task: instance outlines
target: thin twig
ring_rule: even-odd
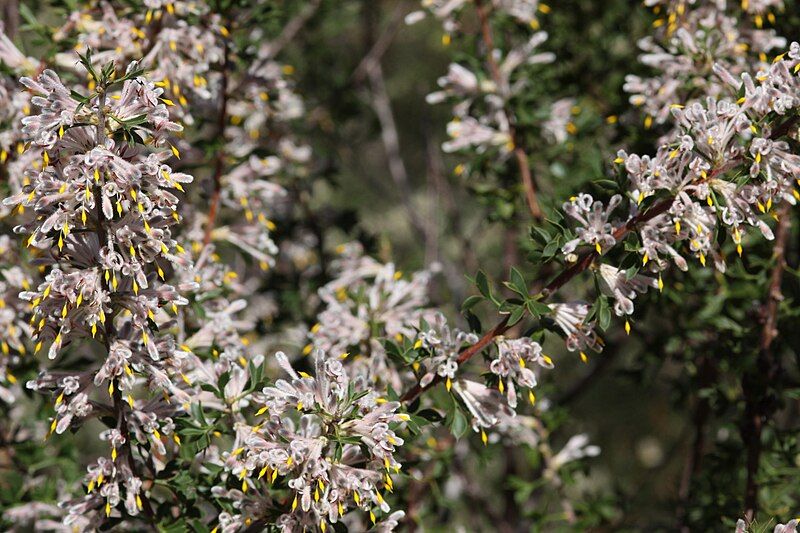
[[[2,6],[2,23],[4,27],[3,29],[8,37],[13,40],[15,38],[19,24],[19,4],[18,0],[6,0]]]
[[[379,122],[382,143],[385,151],[390,175],[400,194],[401,202],[413,229],[424,241],[427,247],[430,240],[430,232],[417,210],[412,203],[413,192],[409,180],[408,172],[401,152],[398,130],[387,89],[381,63],[381,59],[391,44],[403,19],[404,6],[398,5],[391,17],[390,21],[377,39],[372,39],[370,34],[369,50],[354,72],[352,78],[357,84],[366,77],[369,82],[371,103]],[[376,7],[371,2],[368,7]]]
[[[268,52],[266,55],[266,59],[274,58],[295,36],[311,18],[316,12],[320,6],[322,0],[310,0],[299,13],[289,20],[283,28],[281,34],[268,45]]]
[[[369,71],[377,64],[380,64],[381,60],[388,50],[401,26],[405,9],[403,5],[399,4],[395,9],[391,16],[386,28],[376,40],[371,45],[370,49],[353,72],[351,77],[354,83],[359,84],[369,75]]]
[[[418,211],[411,202],[413,192],[410,185],[407,170],[400,150],[399,137],[389,97],[386,88],[381,63],[375,62],[367,70],[372,96],[372,104],[380,124],[381,138],[388,162],[388,166],[390,175],[400,193],[401,200],[410,222],[416,232],[420,234],[427,244],[429,237],[427,228]]]
[[[544,216],[537,198],[536,187],[531,171],[527,154],[522,145],[514,124],[515,117],[504,103],[503,112],[509,125],[509,133],[514,147],[513,152],[518,167],[525,191],[526,199],[532,217],[537,221],[542,221]],[[488,12],[491,8],[484,5],[483,0],[474,0],[480,24],[482,40],[485,48],[486,61],[495,84],[507,101],[508,91],[499,67],[493,55],[494,47],[494,41]]]

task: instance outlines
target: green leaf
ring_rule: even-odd
[[[546,315],[551,313],[551,308],[546,304],[542,302],[532,299],[528,299],[525,304],[529,312],[536,318],[538,318],[542,315]]]
[[[82,95],[75,90],[74,89],[69,92],[71,93],[70,94],[71,98],[81,103],[86,104],[88,101],[88,97],[86,97]]]
[[[606,299],[604,298],[600,300],[602,303],[598,312],[598,319],[601,330],[605,330],[609,327],[611,320],[611,310]]]
[[[464,301],[461,307],[462,312],[466,311],[470,309],[485,299],[481,296],[477,295],[471,295]]]
[[[550,258],[554,256],[557,252],[559,248],[559,241],[556,239],[549,242],[544,248],[542,253],[545,258]]]
[[[34,28],[41,27],[43,24],[39,23],[35,16],[29,7],[24,3],[19,3],[19,14],[30,26]]]
[[[511,267],[511,273],[510,278],[511,289],[518,294],[523,297],[527,296],[528,292],[525,280],[523,275],[515,267]]]
[[[479,270],[476,276],[475,281],[477,287],[479,291],[484,297],[488,299],[493,300],[488,280],[485,273],[481,270]]]
[[[461,413],[460,409],[456,408],[453,412],[449,424],[449,428],[452,434],[458,439],[462,437],[468,428],[468,422],[465,416]]]
[[[509,328],[514,325],[520,321],[524,317],[526,309],[524,306],[518,306],[512,311],[508,323]]]

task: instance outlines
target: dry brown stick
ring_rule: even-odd
[[[354,72],[352,78],[358,84],[365,76],[369,82],[371,103],[379,122],[382,142],[387,160],[389,173],[399,192],[402,204],[413,230],[423,239],[427,247],[431,239],[431,229],[427,226],[412,202],[413,193],[407,169],[401,151],[398,129],[385,81],[381,60],[391,44],[403,20],[404,5],[398,5],[385,28],[377,39],[373,39],[370,32],[369,50]],[[370,8],[378,4],[369,4]]]
[[[410,184],[407,170],[400,149],[399,136],[390,101],[386,87],[382,68],[379,62],[375,62],[367,68],[367,75],[370,81],[372,104],[379,121],[382,141],[388,162],[389,173],[400,193],[402,203],[412,227],[423,239],[427,245],[430,239],[430,232],[412,201],[413,192]]]
[[[310,0],[297,15],[296,15],[284,26],[280,35],[273,41],[269,45],[269,49],[268,58],[274,58],[295,36],[311,18],[316,12],[320,6],[322,0]]]
[[[373,65],[379,64],[391,45],[401,26],[405,9],[402,4],[398,4],[381,34],[371,45],[369,50],[354,71],[351,77],[352,81],[357,84],[361,83],[368,74]],[[371,7],[376,4],[370,4]]]
[[[754,371],[744,376],[742,383],[745,405],[744,421],[741,431],[746,448],[746,480],[744,498],[744,517],[749,524],[754,520],[758,509],[758,495],[759,491],[758,478],[762,448],[762,435],[764,426],[774,411],[773,404],[768,396],[768,388],[778,376],[780,371],[780,361],[773,352],[772,343],[777,335],[778,308],[782,298],[781,287],[785,265],[785,252],[791,225],[791,216],[788,203],[779,210],[773,255],[775,262],[772,272],[764,312],[765,317],[759,344],[759,351]]]
[[[509,133],[513,146],[513,152],[524,187],[528,207],[533,218],[537,221],[542,221],[544,216],[537,198],[536,188],[526,152],[522,146],[514,125],[514,117],[504,104],[503,112],[509,125]],[[493,55],[494,41],[488,14],[490,8],[484,5],[483,0],[474,0],[479,19],[482,39],[486,50],[486,61],[495,85],[505,98],[509,95],[498,65]]]
[[[405,161],[401,152],[399,134],[392,105],[386,85],[386,81],[381,62],[383,57],[388,50],[402,24],[405,6],[399,3],[390,16],[379,36],[374,39],[369,31],[367,42],[369,49],[351,77],[354,83],[360,83],[366,78],[369,84],[368,97],[378,120],[381,136],[390,176],[399,194],[400,200],[411,228],[425,244],[425,265],[431,264],[434,257],[441,262],[449,288],[456,294],[463,293],[462,275],[457,274],[454,262],[443,256],[440,260],[437,244],[438,230],[435,223],[434,212],[430,212],[428,218],[423,217],[413,201],[413,191]],[[428,173],[428,178],[439,178]],[[369,4],[374,8],[378,4]]]

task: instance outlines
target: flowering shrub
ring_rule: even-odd
[[[622,1],[569,0],[552,6],[536,0],[168,2],[13,2],[4,7],[0,51],[0,170],[4,179],[0,233],[0,523],[9,531],[309,531],[647,529],[794,532],[800,497],[793,488],[800,452],[793,415],[798,394],[796,227],[800,180],[800,44],[787,40],[800,25],[800,12],[786,1],[649,0],[637,9]]]

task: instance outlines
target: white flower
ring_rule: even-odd
[[[645,293],[648,288],[658,288],[658,283],[657,279],[639,274],[635,275],[629,279],[626,272],[606,264],[602,264],[599,268],[600,278],[599,276],[601,290],[608,296],[615,299],[614,310],[617,316],[630,315],[633,313],[634,309],[633,301],[636,297],[637,293]]]

